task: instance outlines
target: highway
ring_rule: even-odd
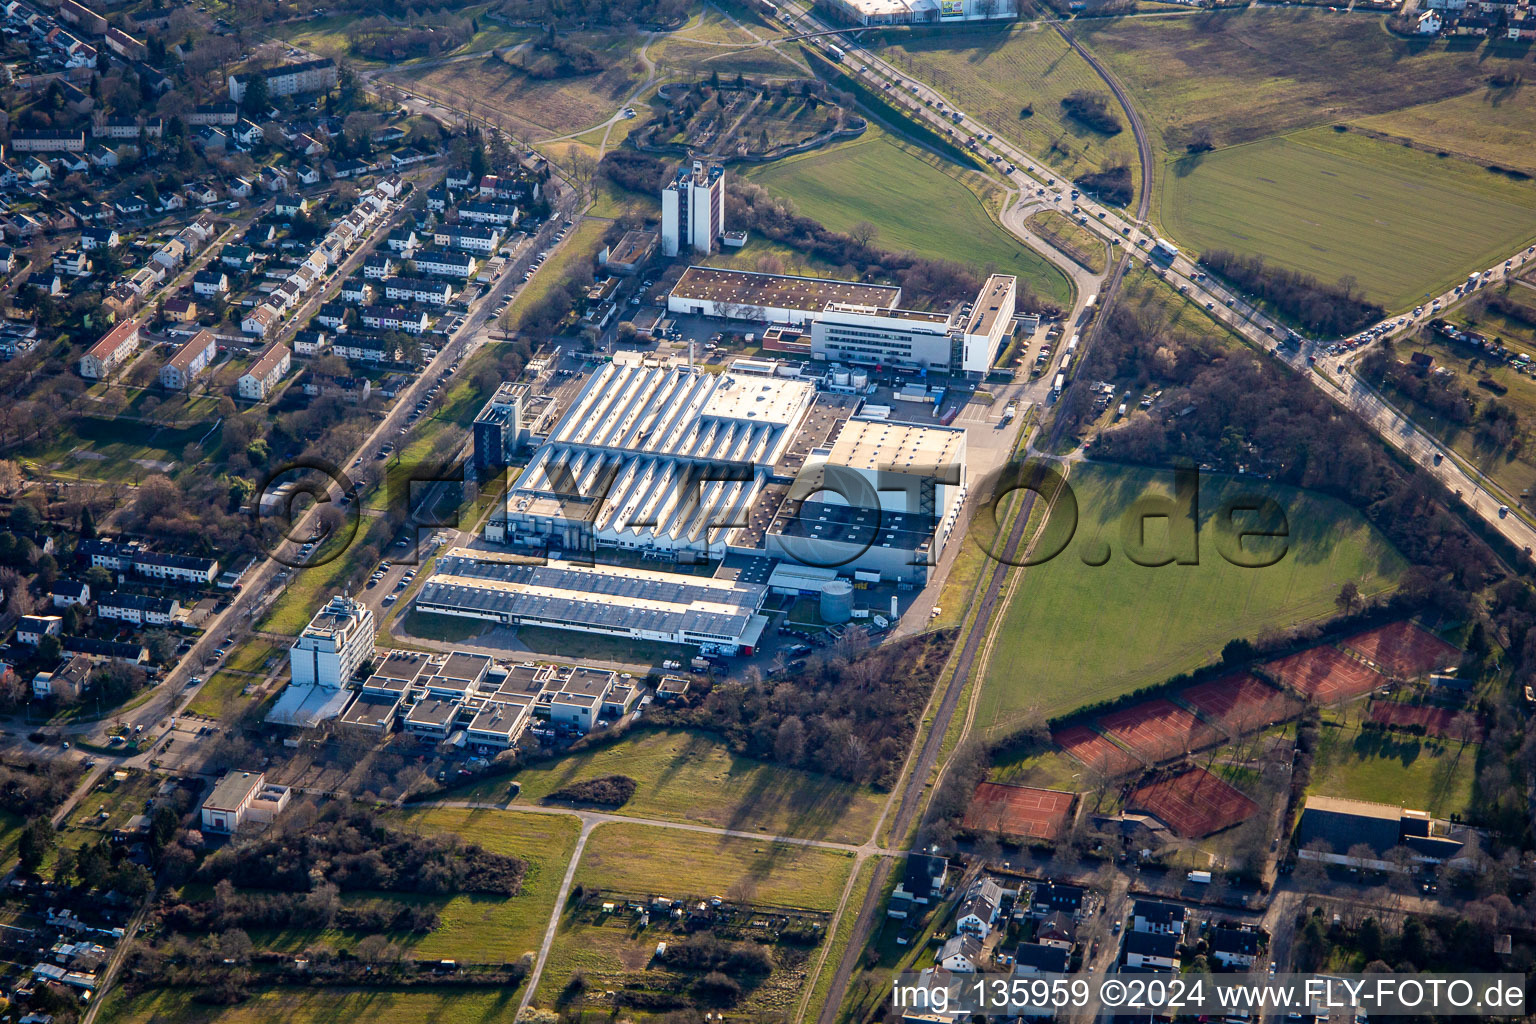
[[[1313,364],[1325,365],[1327,348],[1337,339],[1302,339],[1296,348],[1278,344],[1290,331],[1244,298],[1201,273],[1183,256],[1161,266],[1149,254],[1157,240],[1146,223],[1152,184],[1150,149],[1142,121],[1122,87],[1101,63],[1077,42],[1064,23],[1053,21],[1053,27],[1098,72],[1122,105],[1137,141],[1143,172],[1134,216],[1080,193],[1075,199],[1043,162],[991,133],[929,84],[908,77],[842,30],[843,70],[881,92],[915,118],[965,145],[974,140],[973,152],[1020,189],[1021,197],[1002,220],[1007,228],[1037,246],[1041,240],[1022,234],[1024,216],[1036,209],[1055,208],[1103,235],[1131,261],[1140,260],[1243,338],[1302,375],[1330,397],[1358,415],[1376,434],[1461,498],[1464,507],[1521,551],[1536,552],[1536,527],[1519,512],[1513,496],[1498,492],[1492,483],[1454,458],[1433,436],[1390,405],[1339,363],[1320,373]],[[1453,289],[1426,300],[1423,315],[1403,314],[1382,321],[1380,338],[1404,331],[1423,320],[1438,302],[1441,313],[1466,297]],[[1487,267],[1481,288],[1490,288],[1527,264],[1534,252],[1525,248]],[[817,35],[838,31],[807,12],[791,16]],[[1126,264],[1119,265],[1104,290],[1109,305]],[[1072,276],[1080,289],[1084,287],[1082,272]]]

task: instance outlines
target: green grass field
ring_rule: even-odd
[[[1101,273],[1106,269],[1108,258],[1108,247],[1100,236],[1056,210],[1043,210],[1030,216],[1025,222],[1028,227],[1081,265],[1095,273]]]
[[[345,901],[423,904],[438,910],[440,926],[426,935],[391,936],[414,958],[428,960],[446,958],[468,963],[499,963],[516,961],[524,952],[538,949],[580,829],[575,817],[488,810],[433,808],[397,815],[393,823],[406,831],[419,830],[427,834],[451,832],[492,852],[524,857],[530,864],[521,893],[511,898],[479,895],[426,896],[391,894],[348,894]],[[341,949],[358,941],[365,935],[337,930],[323,931],[292,929],[279,932],[256,932],[252,937],[258,948],[297,952],[321,944]]]
[[[958,261],[977,268],[995,266],[998,271],[1016,274],[1039,295],[1067,306],[1072,288],[1064,275],[1043,257],[1007,233],[991,217],[979,198],[963,181],[980,179],[942,159],[898,144],[873,125],[860,139],[744,171],[747,178],[792,201],[802,213],[837,231],[866,220],[878,228],[877,245],[886,249],[909,250],[926,257]]]
[[[878,816],[881,798],[874,791],[827,777],[734,756],[711,737],[679,731],[646,731],[593,751],[579,753],[521,770],[514,778],[523,785],[520,800],[537,800],[571,783],[611,774],[625,774],[638,782],[637,792],[620,813],[744,830],[857,843],[867,839]],[[502,800],[507,794],[508,782],[501,780],[453,793],[453,800]]]
[[[1163,223],[1171,237],[1189,247],[1262,254],[1276,265],[1308,272],[1328,282],[1352,275],[1370,297],[1395,310],[1412,304],[1430,290],[1436,291],[1536,237],[1536,183],[1515,182],[1467,162],[1386,143],[1360,135],[1320,128],[1176,160],[1162,167]]]
[[[564,281],[573,267],[583,263],[590,264],[600,250],[602,237],[609,225],[597,220],[583,220],[576,225],[557,251],[553,252],[543,268],[518,293],[511,306],[520,324],[522,315],[541,300],[558,284]]]
[[[716,896],[787,908],[831,912],[836,906],[852,863],[851,853],[769,841],[710,835],[631,823],[612,823],[598,826],[590,835],[574,879],[576,884],[627,893],[653,893],[679,898]]]
[[[1409,139],[1439,151],[1498,166],[1536,175],[1536,148],[1531,145],[1532,133],[1536,131],[1536,90],[1523,87],[1498,88],[1490,85],[1450,98],[1360,119],[1356,123],[1368,129]]]
[[[518,990],[502,989],[452,988],[439,991],[407,990],[330,990],[274,989],[259,991],[240,1004],[226,1007],[198,1003],[190,990],[170,990],[129,996],[119,987],[108,995],[98,1018],[105,1024],[216,1024],[334,1024],[339,1021],[366,1022],[370,1024],[422,1024],[428,1022],[463,1024],[502,1024],[514,1018],[518,1003]]]
[[[893,66],[928,83],[965,113],[1051,165],[1058,172],[1074,177],[1122,160],[1134,166],[1137,151],[1129,129],[1109,137],[1088,129],[1064,115],[1059,101],[1076,90],[1106,91],[1096,73],[1055,31],[1038,23],[1009,28],[888,30],[871,46]]]
[[[1528,51],[1521,46],[1474,39],[1444,41],[1400,39],[1384,31],[1380,17],[1342,17],[1317,8],[1256,8],[1230,12],[1204,12],[1185,17],[1078,19],[1072,31],[1105,62],[1130,91],[1163,152],[1182,152],[1197,127],[1210,130],[1218,148],[1311,126],[1377,114],[1481,89],[1498,70],[1529,70]]]
[[[1208,476],[1201,481],[1199,565],[1146,567],[1132,563],[1126,556],[1121,524],[1135,520],[1126,514],[1141,497],[1171,493],[1172,473],[1084,463],[1069,477],[1079,505],[1077,531],[1061,555],[1018,576],[987,667],[977,713],[979,728],[1003,733],[1034,712],[1051,718],[1217,660],[1227,640],[1336,614],[1334,599],[1345,580],[1354,580],[1366,595],[1389,588],[1405,566],[1400,556],[1352,511],[1331,499],[1257,481]],[[1211,519],[1223,500],[1249,494],[1273,497],[1285,512],[1290,529],[1286,555],[1270,568],[1238,568],[1220,555]],[[1148,546],[1155,558],[1166,532],[1166,520],[1146,520]],[[1109,561],[1095,568],[1084,562],[1110,548]],[[1062,536],[1055,518],[1045,526],[1048,538]]]
[[[244,687],[260,682],[257,678],[246,674],[217,671],[199,687],[196,695],[185,710],[189,713],[228,722],[236,719],[249,699],[241,696]]]
[[[1417,737],[1361,732],[1359,726],[1363,705],[1341,714],[1324,717],[1309,793],[1328,796],[1402,805],[1410,809],[1424,810],[1439,818],[1467,811],[1471,801],[1479,745]]]
[[[27,823],[25,819],[11,812],[0,810],[0,871],[10,871],[14,866],[17,856],[17,850],[21,834]]]

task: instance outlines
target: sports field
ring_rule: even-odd
[[[978,784],[964,818],[964,828],[996,832],[1003,835],[1054,840],[1071,822],[1071,813],[1076,797],[1074,793],[989,782]]]
[[[1257,804],[1239,790],[1200,767],[1162,778],[1138,788],[1127,800],[1127,809],[1146,811],[1165,823],[1181,836],[1202,837],[1230,827],[1248,819],[1257,809]]]
[[[890,30],[867,44],[895,67],[931,85],[960,110],[1070,177],[1122,161],[1135,166],[1136,148],[1128,128],[1110,137],[1093,131],[1065,116],[1059,101],[1076,90],[1106,91],[1093,69],[1050,28],[1037,24],[1006,28]]]
[[[1139,498],[1171,494],[1171,473],[1082,462],[1069,478],[1079,506],[1076,534],[1058,557],[1019,574],[986,669],[977,715],[979,727],[1002,733],[1034,712],[1049,717],[1123,694],[1218,659],[1222,646],[1233,637],[1254,638],[1261,630],[1332,617],[1339,586],[1352,578],[1366,595],[1389,589],[1405,566],[1400,556],[1352,510],[1335,501],[1299,490],[1210,475],[1201,481],[1199,564],[1147,567],[1133,563],[1123,553],[1122,523],[1134,519],[1125,514]],[[1290,534],[1286,555],[1270,568],[1235,567],[1219,555],[1210,521],[1221,503],[1240,494],[1261,493],[1286,511]],[[1162,544],[1157,529],[1165,520],[1147,519],[1147,543],[1155,552]],[[1103,555],[1105,544],[1111,549],[1107,562],[1096,567],[1085,564],[1084,557]]]
[[[1304,650],[1261,666],[1260,669],[1284,685],[1307,699],[1323,703],[1342,702],[1361,696],[1387,682],[1388,678],[1362,662],[1342,652],[1334,646],[1324,644]]]
[[[1328,281],[1352,275],[1369,297],[1395,310],[1411,305],[1430,290],[1437,291],[1536,237],[1536,183],[1514,181],[1462,160],[1444,158],[1351,133],[1320,128],[1169,162],[1161,170],[1163,227],[1180,243],[1199,249],[1223,248],[1246,254],[1261,254],[1278,266],[1301,270]]]
[[[1457,648],[1411,622],[1397,622],[1347,637],[1340,642],[1343,647],[1363,657],[1383,672],[1401,678],[1417,678],[1433,670],[1455,664],[1461,653]]]
[[[1358,726],[1365,709],[1357,707],[1345,715],[1325,715],[1309,793],[1400,805],[1412,809],[1425,810],[1440,818],[1466,811],[1471,801],[1478,749],[1475,743],[1362,732]]]
[[[878,229],[876,244],[887,249],[910,250],[929,258],[960,261],[976,269],[994,265],[998,271],[1016,274],[1039,295],[1066,306],[1072,293],[1066,277],[1043,257],[1006,232],[992,218],[965,180],[980,179],[941,158],[898,144],[874,125],[858,140],[746,170],[745,177],[792,201],[800,212],[837,231],[867,220]]]
[[[872,790],[828,777],[732,755],[722,744],[707,736],[675,730],[646,730],[606,746],[525,768],[514,777],[523,786],[519,800],[535,801],[568,784],[618,773],[635,779],[639,787],[621,813],[745,830],[858,843],[870,837],[882,798]],[[454,792],[454,800],[505,800],[509,783],[504,780]]]

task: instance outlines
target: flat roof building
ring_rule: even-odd
[[[763,585],[616,566],[584,566],[555,562],[540,564],[499,559],[484,552],[455,549],[442,556],[415,600],[420,610],[511,625],[527,624],[707,647],[752,650],[767,620],[758,613],[768,592]]]
[[[899,287],[834,280],[689,266],[668,295],[668,310],[674,313],[712,316],[730,319],[799,324],[811,321],[830,303],[847,303],[887,311],[895,306],[901,295]]]

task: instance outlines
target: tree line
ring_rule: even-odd
[[[1203,254],[1200,263],[1241,289],[1270,303],[1285,316],[1298,322],[1312,333],[1330,337],[1344,336],[1381,319],[1385,314],[1384,307],[1365,298],[1357,282],[1347,275],[1331,286],[1306,273],[1267,265],[1262,255],[1243,256],[1217,248]]]

